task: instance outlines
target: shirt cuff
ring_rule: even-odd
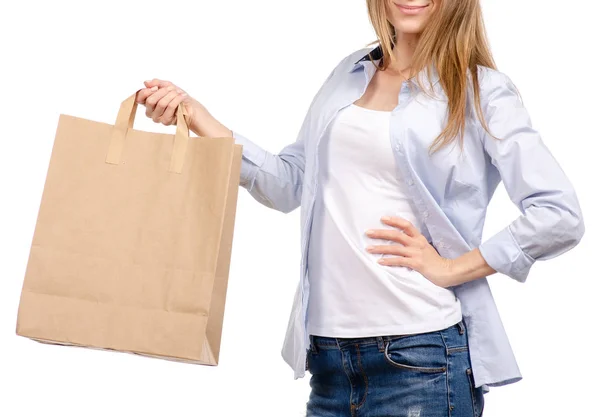
[[[479,246],[481,254],[490,267],[498,272],[510,277],[519,282],[524,283],[535,260],[524,252],[516,241],[508,226],[487,240]]]
[[[262,148],[250,140],[239,133],[232,130],[233,137],[236,144],[242,145],[242,162],[240,176],[240,182],[239,184],[250,191],[254,186],[254,184],[258,170],[265,163],[267,152]]]

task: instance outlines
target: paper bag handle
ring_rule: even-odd
[[[137,92],[122,102],[118,114],[112,133],[108,151],[105,162],[109,164],[121,164],[122,154],[128,130],[133,128],[137,107],[136,98]],[[185,118],[186,114],[183,105],[179,104],[177,111],[177,128],[174,140],[173,150],[170,163],[169,172],[181,173],[183,167],[189,139],[189,128]]]

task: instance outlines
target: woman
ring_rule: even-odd
[[[282,353],[297,379],[311,371],[311,392],[307,406],[308,416],[481,416],[488,387],[514,383],[522,378],[485,277],[498,272],[524,283],[534,261],[552,258],[574,247],[585,233],[580,207],[573,187],[533,127],[511,80],[496,69],[486,41],[479,0],[367,0],[369,15],[378,38],[378,47],[361,49],[347,56],[335,67],[313,99],[297,139],[275,155],[221,124],[198,102],[168,81],[150,80],[137,96],[149,117],[168,126],[175,122],[174,111],[181,102],[187,107],[191,130],[201,136],[232,137],[244,147],[240,183],[262,204],[286,213],[301,205],[303,251],[301,273]],[[484,243],[481,239],[487,205],[501,180],[522,215]]]

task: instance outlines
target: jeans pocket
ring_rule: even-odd
[[[473,417],[481,417],[483,413],[484,405],[484,399],[483,388],[481,387],[476,388],[473,375],[471,368],[467,368],[466,372],[468,377],[471,394],[471,397],[473,405]]]
[[[400,338],[386,341],[384,345],[384,356],[386,361],[393,366],[408,371],[428,373],[444,373],[447,369],[446,365],[447,361],[446,352],[441,336],[436,333],[427,333],[427,334],[404,336]]]

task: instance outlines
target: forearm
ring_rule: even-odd
[[[233,137],[232,131],[221,123],[215,118],[205,109],[203,108],[194,111],[194,116],[190,122],[190,130],[199,136],[208,137]]]
[[[457,285],[491,275],[497,272],[487,264],[478,248],[476,248],[456,258],[451,260],[450,265],[451,286]]]

